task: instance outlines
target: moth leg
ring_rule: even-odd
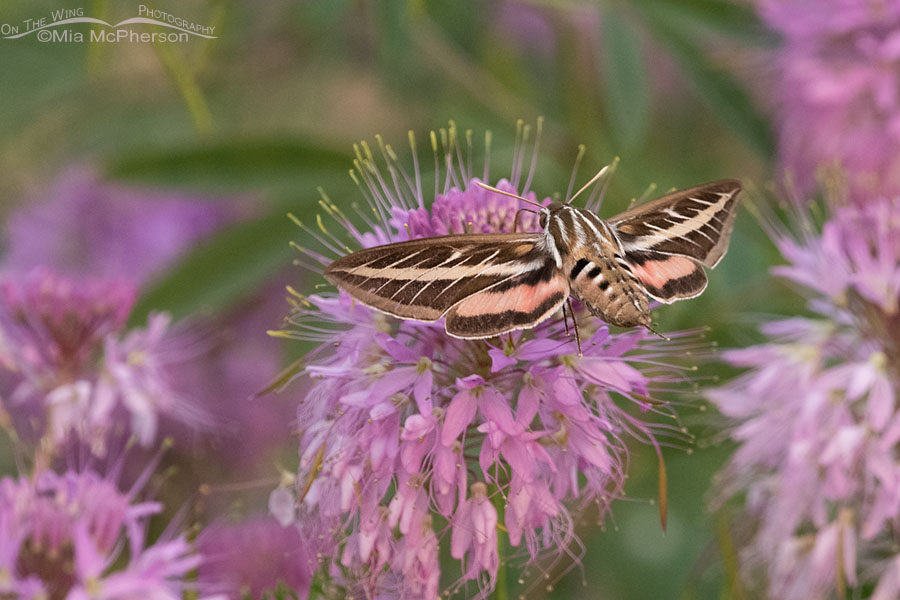
[[[567,338],[570,334],[568,323],[568,317],[566,308],[567,304],[571,305],[568,301],[566,305],[565,303],[562,308],[563,312],[564,320],[564,324]],[[574,316],[573,314],[573,318],[574,320]]]
[[[578,328],[577,321],[571,302],[571,296],[567,300],[569,311],[572,315],[573,327],[575,335],[577,347],[577,350],[579,358],[583,356],[581,343],[580,340],[580,336]],[[565,309],[564,314],[565,316]]]

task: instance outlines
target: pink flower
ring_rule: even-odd
[[[525,546],[525,562],[537,561],[544,553],[555,553],[574,539],[572,512],[595,502],[605,509],[623,488],[627,450],[622,439],[633,436],[655,445],[657,435],[680,437],[678,429],[641,420],[625,403],[635,402],[641,411],[649,412],[647,395],[686,379],[684,372],[665,367],[668,348],[637,329],[617,334],[579,308],[576,312],[585,347],[582,358],[560,319],[548,319],[531,330],[489,340],[461,340],[447,336],[441,323],[397,321],[338,294],[301,297],[284,335],[314,342],[319,346],[306,360],[304,372],[312,387],[298,410],[301,456],[297,490],[298,523],[326,522],[336,534],[334,549],[324,555],[346,589],[377,597],[380,592],[435,597],[440,573],[436,547],[445,535],[435,524],[448,521],[452,554],[464,562],[463,577],[453,591],[474,580],[483,596],[489,594],[497,580],[500,513],[512,547]],[[450,149],[444,162],[450,169],[430,209],[426,208],[419,174],[402,178],[403,167],[391,159],[390,172],[399,177],[391,187],[363,146],[355,174],[362,182],[376,219],[370,232],[359,232],[338,207],[327,208],[344,231],[311,230],[327,247],[366,246],[417,237],[467,231],[512,231],[518,209],[529,207],[516,199],[486,192]],[[522,175],[519,165],[499,186],[512,192],[521,188]],[[533,214],[518,214],[518,231],[540,227]],[[698,349],[691,337],[682,338],[673,348]],[[319,252],[307,249],[307,256],[324,264],[331,260]],[[455,128],[443,137],[457,140]]]
[[[190,584],[191,573],[202,560],[182,538],[164,539],[148,546],[145,531],[150,517],[163,508],[155,502],[135,502],[136,489],[126,493],[120,492],[114,482],[91,471],[57,473],[44,471],[32,480],[4,478],[0,481],[0,588],[24,598],[37,597],[43,592],[47,597],[77,600],[91,598],[110,599],[140,598],[179,599]]]
[[[403,536],[394,553],[394,563],[391,570],[402,574],[404,583],[402,592],[418,598],[431,599],[439,597],[440,567],[438,554],[439,544],[437,537],[434,531],[430,514],[422,520],[417,530],[411,531]]]
[[[451,556],[464,562],[463,577],[469,579],[475,579],[480,572],[486,572],[488,579],[485,592],[493,589],[499,562],[497,546],[497,534],[498,516],[496,510],[487,496],[487,487],[484,483],[476,482],[471,486],[469,499],[462,503],[454,516],[451,543]]]
[[[66,170],[37,197],[31,198],[10,215],[7,225],[8,251],[3,258],[2,271],[6,277],[20,277],[37,268],[51,268],[78,279],[92,277],[126,282],[131,286],[140,286],[160,273],[161,269],[199,240],[244,215],[233,198],[226,199],[194,194],[155,190],[147,187],[123,185],[105,181],[89,166],[77,166]]]
[[[900,273],[900,202],[877,198],[867,202],[835,207],[818,237],[807,217],[796,227],[806,235],[798,241],[780,225],[764,223],[790,263],[774,271],[800,285],[816,318],[792,318],[769,322],[761,327],[769,342],[724,354],[726,361],[748,371],[708,396],[733,423],[731,435],[739,446],[720,478],[722,498],[739,493],[747,498],[745,520],[753,522],[755,534],[744,549],[747,568],[764,567],[768,575],[768,594],[781,599],[829,597],[838,581],[861,588],[894,589],[896,552],[890,549],[900,509],[900,469],[896,465],[896,445],[900,439],[900,407],[897,403],[900,367],[896,344],[900,336],[900,287],[896,283]]]
[[[760,13],[767,24],[782,35],[782,45],[777,56],[780,105],[779,149],[781,169],[790,176],[804,196],[814,191],[817,169],[837,165],[849,175],[852,200],[861,202],[878,195],[893,195],[900,192],[900,38],[900,6],[895,1],[877,2],[854,0],[757,0]]]
[[[126,384],[114,398],[107,394],[117,425],[120,420],[145,443],[153,436],[173,438],[176,451],[185,450],[183,458],[219,468],[205,469],[212,477],[217,471],[233,473],[268,468],[291,431],[292,409],[290,402],[252,402],[247,399],[259,391],[281,365],[280,348],[263,332],[280,322],[283,315],[283,284],[263,287],[223,314],[190,319],[191,333],[183,322],[167,327],[164,342],[153,335],[167,320],[157,315],[146,332],[127,336],[133,342],[152,343],[154,352],[147,354],[120,336],[114,347],[116,367],[128,367],[107,378],[104,394],[114,385]],[[106,303],[118,303],[123,320],[131,309],[136,289],[142,292],[168,268],[217,232],[249,217],[258,216],[262,204],[249,195],[214,196],[181,190],[159,189],[106,180],[88,165],[67,168],[43,190],[19,203],[10,213],[5,226],[5,252],[0,265],[0,275],[18,287],[34,269],[50,270],[73,287],[73,295],[88,293],[93,307]],[[86,405],[93,404],[94,387],[86,388],[94,380],[85,376],[87,382],[61,389],[53,400],[60,417],[52,423],[56,435],[68,435]],[[164,369],[170,393],[162,394],[160,379],[150,376]],[[143,365],[125,360],[122,353],[134,351],[132,358],[147,357]],[[108,405],[96,414],[97,421],[109,421]],[[4,343],[0,335],[0,365],[4,364]],[[107,287],[107,294],[94,294],[91,289]],[[128,403],[129,411],[122,410],[122,402]]]
[[[205,528],[197,539],[198,549],[205,559],[198,570],[198,580],[210,583],[233,598],[245,593],[254,600],[275,591],[281,582],[303,599],[306,597],[317,563],[313,550],[316,546],[304,538],[294,525],[283,527],[271,517],[256,517],[233,525],[216,523]]]
[[[24,431],[30,431],[23,423],[37,421],[46,444],[61,445],[71,433],[100,453],[104,452],[108,436],[122,415],[128,415],[131,425],[130,430],[142,445],[148,446],[156,441],[157,422],[161,415],[170,415],[195,424],[202,421],[201,413],[175,392],[170,380],[172,366],[189,357],[179,349],[179,337],[173,334],[168,317],[157,315],[150,316],[147,328],[124,331],[125,320],[131,308],[135,291],[130,285],[115,281],[71,280],[46,270],[37,270],[22,281],[8,279],[3,281],[3,294],[0,300],[0,337],[5,354],[0,365],[10,372],[3,383],[10,386],[14,412]]]

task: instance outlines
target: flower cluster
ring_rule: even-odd
[[[217,337],[195,325],[172,324],[168,314],[150,314],[145,327],[127,327],[137,293],[164,266],[198,239],[241,215],[240,206],[228,201],[210,202],[199,196],[142,190],[101,181],[90,170],[74,169],[61,176],[45,201],[26,204],[11,213],[5,237],[8,242],[0,270],[0,423],[16,453],[19,476],[0,478],[0,598],[67,600],[145,598],[179,600],[184,597],[239,597],[242,585],[258,596],[261,582],[277,583],[273,568],[290,564],[289,558],[239,570],[215,571],[223,552],[217,543],[232,543],[213,529],[199,553],[184,537],[166,532],[153,544],[146,532],[150,518],[163,511],[161,503],[135,501],[159,460],[142,470],[137,464],[169,434],[177,438],[176,451],[183,451],[191,441],[191,454],[183,454],[178,466],[214,480],[216,466],[230,473],[270,458],[263,453],[288,438],[287,417],[246,401],[278,364],[278,350],[263,333],[278,318],[271,300],[284,301],[278,296],[256,298],[251,311],[229,313],[227,327],[216,327]],[[224,428],[240,422],[247,427],[240,444],[223,444],[216,463],[205,461],[196,443],[199,438],[211,445],[231,432]],[[295,530],[286,530],[276,539],[271,528],[261,529],[271,548],[293,546],[292,557],[304,547]],[[172,477],[159,496],[175,506],[186,501]],[[286,582],[302,590],[309,580],[289,576],[294,572],[309,572],[308,566],[284,571]],[[102,477],[94,467],[75,469],[61,465],[109,463],[115,464]],[[134,476],[139,480],[127,493],[118,484]],[[238,345],[235,329],[248,332]],[[144,449],[130,450],[131,439]]]
[[[0,338],[2,342],[2,364],[9,372],[5,379],[10,389],[11,412],[29,420],[38,415],[41,427],[34,433],[52,447],[60,446],[72,432],[82,441],[89,441],[99,453],[108,435],[118,422],[118,414],[128,414],[131,432],[145,447],[155,441],[159,414],[170,414],[192,419],[187,403],[181,401],[166,379],[166,365],[181,359],[169,330],[169,318],[164,315],[152,315],[146,328],[122,332],[134,298],[134,287],[122,281],[95,280],[79,281],[66,278],[46,269],[40,269],[19,280],[5,279],[0,288]]]
[[[157,598],[161,600],[179,600],[190,585],[188,575],[201,561],[182,537],[158,541],[150,546],[145,543],[147,521],[162,508],[153,502],[135,502],[132,494],[121,494],[115,483],[89,470],[58,474],[46,470],[33,479],[0,478],[0,596],[26,599],[79,600],[85,599]]]
[[[282,288],[276,284],[262,289],[215,320],[210,317],[173,325],[165,315],[153,315],[145,328],[125,333],[124,326],[136,294],[144,291],[160,272],[196,244],[220,229],[257,212],[260,202],[243,202],[240,196],[218,197],[125,185],[104,180],[88,165],[68,168],[55,181],[11,212],[5,228],[5,251],[0,264],[4,289],[0,303],[20,313],[11,319],[0,316],[0,329],[16,331],[0,334],[0,363],[16,370],[16,377],[0,377],[3,398],[24,378],[26,383],[13,400],[13,412],[32,418],[26,396],[42,396],[59,387],[53,405],[61,417],[53,421],[56,438],[67,434],[80,414],[94,433],[108,426],[110,409],[131,420],[127,433],[137,434],[145,445],[155,437],[170,436],[176,441],[174,452],[190,446],[193,458],[217,459],[204,465],[204,472],[213,478],[220,462],[222,472],[247,471],[269,466],[277,445],[289,436],[290,402],[258,404],[246,401],[280,365],[279,348],[264,332],[281,320],[284,305]],[[77,364],[49,365],[39,375],[32,366],[6,362],[7,354],[21,364],[21,344],[48,352],[43,339],[46,327],[93,327],[94,332],[55,332],[79,354]],[[15,345],[2,341],[8,334],[17,337]],[[74,339],[90,333],[93,339]],[[62,314],[86,310],[90,314]],[[231,443],[239,435],[242,443]]]
[[[561,319],[550,319],[525,332],[519,331],[489,340],[459,340],[446,335],[442,323],[400,322],[361,305],[343,293],[298,297],[290,330],[280,333],[319,344],[302,369],[314,384],[298,410],[301,464],[296,483],[296,503],[275,502],[281,520],[323,524],[328,534],[318,536],[318,552],[332,581],[346,586],[346,593],[369,598],[390,590],[402,597],[436,598],[440,592],[439,542],[449,532],[449,554],[460,561],[460,574],[450,593],[474,582],[477,597],[486,597],[496,585],[504,544],[519,549],[526,562],[534,565],[547,555],[577,557],[579,543],[574,533],[572,511],[595,502],[602,518],[612,501],[623,493],[630,437],[658,446],[657,436],[678,439],[682,434],[676,426],[645,421],[647,411],[665,410],[649,396],[686,378],[684,371],[666,364],[667,354],[686,351],[697,344],[689,335],[665,343],[638,329],[616,334],[578,308],[575,316],[583,338],[583,357]],[[447,233],[537,230],[537,216],[517,212],[529,205],[476,186],[479,180],[463,162],[455,128],[440,133],[444,143],[445,180],[430,209],[425,208],[419,171],[409,176],[386,147],[388,178],[376,165],[363,144],[354,172],[380,221],[363,234],[326,198],[325,205],[357,247]],[[520,180],[525,151],[518,146],[511,179],[496,183],[499,189],[536,198]],[[347,240],[327,233],[320,241],[334,250],[345,247]],[[306,251],[324,263],[328,257]]]
[[[740,445],[719,480],[723,496],[745,493],[747,512],[755,524],[754,536],[745,550],[746,569],[767,568],[770,596],[785,599],[831,598],[835,588],[841,598],[849,585],[874,590],[871,597],[883,600],[900,595],[900,560],[894,535],[900,513],[900,469],[895,458],[900,435],[900,345],[900,200],[877,199],[864,204],[834,207],[819,236],[808,218],[801,218],[803,237],[798,239],[773,222],[768,223],[773,238],[789,264],[775,269],[777,274],[802,287],[816,318],[795,317],[763,324],[762,331],[771,341],[761,345],[724,353],[727,362],[749,370],[730,383],[708,394],[723,413],[735,422],[732,436]]]
[[[760,13],[767,24],[783,36],[783,45],[779,53],[780,125],[779,130],[781,167],[796,183],[801,195],[811,193],[815,186],[817,170],[824,165],[836,165],[850,175],[851,196],[854,201],[863,201],[875,195],[900,193],[900,65],[900,4],[894,1],[879,2],[836,0],[756,0]]]

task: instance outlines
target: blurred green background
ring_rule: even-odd
[[[407,130],[426,140],[427,132],[455,121],[462,130],[494,131],[493,174],[506,172],[517,121],[545,117],[545,134],[534,188],[541,196],[565,191],[579,143],[587,146],[580,182],[615,157],[622,158],[601,216],[614,215],[653,183],[659,192],[724,177],[743,178],[751,195],[769,179],[773,154],[766,52],[777,41],[760,26],[748,5],[720,0],[647,0],[491,2],[461,1],[182,2],[155,0],[151,6],[215,28],[217,37],[174,44],[40,42],[35,36],[0,40],[0,196],[4,213],[31,199],[71,165],[93,164],[108,180],[156,188],[245,195],[257,215],[204,241],[158,278],[140,300],[133,320],[140,323],[150,309],[166,309],[181,317],[200,311],[221,311],[284,274],[294,255],[287,242],[304,236],[284,215],[314,214],[321,185],[339,205],[361,199],[348,175],[354,142],[381,134],[407,160]],[[513,597],[527,590],[528,597],[636,599],[732,597],[727,573],[734,563],[722,559],[723,539],[708,508],[711,479],[729,453],[711,433],[717,422],[698,397],[681,397],[680,415],[697,439],[695,447],[666,450],[669,483],[669,528],[662,534],[655,505],[658,466],[652,448],[633,445],[628,499],[618,502],[604,528],[584,522],[579,531],[588,548],[582,564],[551,585],[509,582]],[[709,326],[708,338],[725,347],[755,340],[750,315],[794,309],[766,273],[775,253],[749,212],[742,211],[727,258],[714,273],[704,296],[655,311],[662,330]],[[62,8],[83,8],[86,14],[114,23],[136,15],[138,1],[3,0],[0,23],[17,23]],[[297,269],[285,283],[309,292],[317,282]],[[697,372],[700,384],[725,374],[707,364]],[[428,164],[427,144],[420,142],[423,164]]]

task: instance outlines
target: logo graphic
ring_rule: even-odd
[[[142,4],[138,8],[138,15],[113,24],[101,19],[87,16],[83,8],[68,9],[52,11],[49,18],[26,19],[20,24],[0,23],[0,39],[19,39],[33,35],[41,42],[98,42],[102,43],[131,42],[186,42],[192,37],[216,39],[215,26],[199,24],[165,11],[152,8]],[[82,23],[101,26],[105,29],[91,29],[85,37],[85,32],[73,30],[67,26]],[[156,31],[152,32],[135,30],[134,25],[148,25],[165,28],[171,30],[162,32]]]

